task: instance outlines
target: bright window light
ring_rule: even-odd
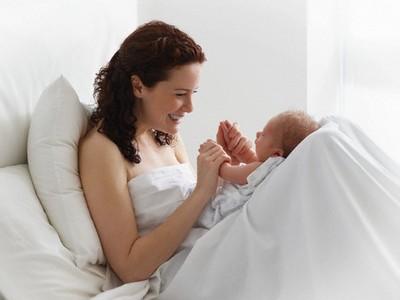
[[[340,106],[340,113],[350,118],[360,125],[377,144],[388,154],[400,163],[400,17],[400,0],[343,0],[342,5],[343,11],[341,31],[341,76],[340,83],[341,89]]]

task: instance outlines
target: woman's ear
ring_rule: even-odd
[[[135,97],[139,98],[143,98],[144,89],[145,87],[138,75],[132,75],[131,78],[131,83],[133,92]]]

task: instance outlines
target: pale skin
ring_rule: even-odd
[[[282,144],[280,138],[280,129],[277,125],[277,118],[272,118],[265,126],[262,130],[256,133],[255,148],[255,152],[251,147],[251,142],[244,137],[235,123],[233,124],[226,120],[220,123],[217,134],[217,143],[221,145],[226,152],[231,156],[231,162],[224,162],[220,168],[219,175],[224,179],[232,183],[241,184],[247,184],[247,177],[259,166],[270,157],[275,156],[282,156],[284,151],[281,146]],[[212,140],[206,141],[208,142],[201,144],[200,149],[206,144]],[[239,162],[244,163],[239,165]]]
[[[138,108],[137,134],[135,138],[142,160],[141,164],[132,164],[124,158],[116,145],[104,135],[98,132],[96,127],[91,129],[81,141],[79,149],[79,164],[81,180],[88,206],[108,262],[118,277],[124,282],[133,282],[148,279],[155,270],[172,256],[184,240],[211,197],[215,193],[218,182],[218,172],[222,162],[231,160],[221,146],[214,142],[210,142],[203,146],[197,158],[197,183],[193,192],[164,222],[146,235],[139,234],[135,216],[135,209],[130,196],[127,183],[133,178],[156,168],[189,162],[185,147],[178,133],[181,119],[193,110],[192,97],[197,90],[201,65],[196,63],[173,68],[168,79],[160,82],[151,88],[147,88],[136,75],[131,77],[132,88],[136,97],[141,99]],[[152,128],[177,136],[175,146],[158,146],[151,134]]]

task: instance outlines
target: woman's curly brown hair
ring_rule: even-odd
[[[138,164],[141,160],[137,147],[134,143],[135,139],[137,118],[135,114],[137,99],[134,95],[131,83],[131,75],[137,75],[146,87],[151,88],[161,81],[168,79],[169,71],[178,66],[193,63],[203,63],[206,59],[201,47],[189,36],[175,27],[160,21],[152,21],[139,27],[124,40],[119,49],[113,56],[108,64],[101,68],[94,81],[94,97],[97,104],[90,118],[91,125],[95,126],[99,124],[98,132],[104,134],[116,144],[124,157],[130,162]],[[160,145],[169,145],[173,139],[172,135],[160,131],[153,130],[155,141]]]

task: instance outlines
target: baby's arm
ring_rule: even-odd
[[[237,165],[233,165],[227,162],[223,163],[220,168],[219,173],[219,174],[223,179],[236,184],[247,184],[247,178],[258,166],[262,164],[262,162],[256,161],[257,162],[252,162],[247,164]]]

